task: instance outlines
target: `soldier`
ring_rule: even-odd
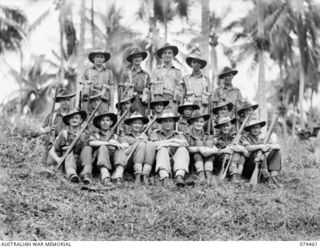
[[[123,96],[127,97],[131,97],[135,96],[135,100],[133,104],[135,109],[143,115],[145,115],[147,104],[150,98],[150,75],[146,71],[141,68],[141,63],[147,56],[147,52],[139,50],[140,49],[136,48],[131,51],[126,60],[132,64],[122,75],[121,82],[119,86],[123,88]]]
[[[148,141],[148,136],[142,132],[143,126],[149,122],[149,118],[145,117],[138,112],[134,112],[129,118],[125,120],[125,123],[130,126],[131,131],[123,137],[120,137],[120,142],[125,144],[129,147],[126,153],[128,162],[127,167],[129,171],[133,171],[135,176],[135,184],[141,184],[141,175],[142,177],[142,182],[146,184],[149,182],[149,177],[151,172],[155,157],[156,148],[153,142]],[[129,157],[127,156],[132,155]]]
[[[120,116],[121,116],[128,110],[130,111],[126,114],[125,119],[129,118],[131,114],[131,113],[135,112],[132,105],[135,99],[134,97],[123,97],[120,102],[120,103],[121,104],[117,103],[115,108],[120,109]],[[122,136],[130,132],[130,126],[126,125],[123,121],[119,126],[119,135]]]
[[[223,73],[219,74],[219,77],[222,81],[222,86],[217,88],[215,92],[214,93],[214,99],[225,99],[225,101],[230,102],[234,105],[236,109],[233,110],[239,109],[239,108],[242,102],[242,95],[239,89],[234,87],[232,84],[232,80],[234,76],[238,73],[238,71],[230,68],[228,67],[224,67],[222,72]]]
[[[244,101],[246,102],[243,102],[239,110],[238,111],[239,120],[240,126],[244,120],[248,115],[253,113],[259,106],[258,104],[247,102],[249,101]]]
[[[213,115],[214,113],[214,118],[212,121],[212,127],[214,127],[222,117],[224,117],[228,116],[231,118],[233,115],[233,113],[231,112],[233,108],[233,104],[231,102],[227,102],[223,99],[219,99],[221,100],[215,101],[215,104],[212,110]],[[215,132],[213,133],[217,135],[219,131],[220,130],[216,129],[213,131]]]
[[[189,154],[187,149],[188,143],[184,136],[179,132],[174,130],[175,123],[179,118],[170,109],[163,112],[159,118],[158,116],[157,122],[161,124],[161,129],[157,129],[151,134],[150,139],[151,141],[155,142],[157,148],[156,157],[156,173],[159,173],[160,179],[165,187],[169,186],[169,175],[172,171],[171,166],[171,159],[173,162],[173,172],[175,177],[175,181],[177,186],[184,186],[185,184],[184,177],[187,172],[188,174]]]
[[[120,144],[117,140],[117,136],[111,133],[111,128],[115,125],[117,121],[117,116],[113,113],[109,112],[105,112],[93,118],[93,125],[100,130],[98,131],[100,132],[92,133],[90,137],[89,145],[97,149],[97,166],[100,171],[101,175],[101,182],[103,185],[110,186],[112,185],[111,180],[111,172],[113,171],[112,177],[115,181],[118,186],[122,184],[123,173],[125,168],[125,157],[124,150],[125,146]]]
[[[105,103],[105,99],[101,98],[101,93],[96,93],[94,92],[92,96],[91,94],[89,101],[88,115],[90,116],[91,114],[98,105],[101,102],[99,101],[104,101]],[[89,123],[88,127],[91,133],[92,132],[96,132],[99,130],[92,124],[94,123]],[[101,114],[101,111],[97,110],[95,114],[95,116]]]
[[[200,112],[204,113],[208,113],[209,94],[209,88],[210,82],[209,78],[202,74],[201,70],[207,65],[207,61],[203,60],[199,55],[193,55],[195,56],[190,56],[186,58],[186,62],[193,70],[191,74],[186,75],[183,79],[184,92],[185,100],[186,101],[192,102],[200,106]]]
[[[269,143],[267,144],[263,144],[263,139],[259,138],[259,136],[261,133],[261,128],[266,125],[266,121],[260,121],[255,118],[249,120],[248,124],[244,128],[247,133],[242,137],[241,141],[243,146],[247,149],[250,154],[245,163],[243,173],[243,177],[250,178],[254,170],[255,166],[254,160],[259,150],[263,152],[262,160],[266,157],[267,164],[262,163],[261,173],[267,184],[271,188],[282,187],[282,184],[278,181],[277,176],[281,168],[281,159],[280,148],[279,144],[273,144]]]
[[[52,131],[50,125],[49,126],[50,120],[53,120],[55,133],[54,138],[55,139],[61,131],[67,128],[67,127],[62,120],[63,116],[65,116],[70,110],[71,100],[75,95],[75,93],[71,93],[67,90],[65,89],[60,92],[56,97],[56,102],[60,104],[60,107],[52,114],[54,115],[50,114],[46,117],[45,121],[40,129],[40,132],[44,133],[48,133]],[[53,139],[52,142],[54,141]]]
[[[89,133],[85,132],[81,134],[80,138],[75,145],[72,151],[66,158],[64,166],[67,177],[69,178],[71,182],[78,183],[80,180],[77,174],[77,170],[81,169],[81,180],[86,184],[90,184],[91,180],[90,179],[92,171],[92,148],[87,145],[89,137]],[[50,165],[54,165],[56,161],[57,165],[63,155],[63,154],[68,148],[68,147],[72,142],[81,128],[81,123],[85,120],[87,116],[86,112],[78,109],[74,109],[64,116],[62,118],[63,122],[69,127],[66,129],[61,131],[57,137],[54,144],[49,153],[50,162],[47,163]]]
[[[188,122],[191,126],[190,131],[186,135],[189,145],[188,150],[190,154],[195,168],[198,176],[198,182],[201,186],[207,182],[210,186],[213,179],[212,174],[213,170],[213,166],[214,156],[219,153],[219,150],[213,145],[213,141],[209,134],[204,131],[204,123],[211,117],[207,114],[202,114],[198,111],[194,111],[191,118],[188,119]]]
[[[112,71],[106,68],[103,64],[107,62],[110,58],[110,54],[105,51],[101,49],[96,50],[96,51],[89,53],[88,57],[90,62],[94,63],[93,67],[87,68],[84,72],[81,78],[82,82],[80,83],[84,84],[85,88],[82,93],[84,98],[88,95],[88,90],[87,83],[92,91],[96,91],[100,92],[102,96],[107,100],[103,103],[100,108],[101,111],[113,111],[114,101],[114,86],[113,75]]]
[[[189,131],[189,125],[187,121],[192,115],[192,114],[195,110],[199,110],[200,108],[198,105],[194,104],[191,102],[185,102],[184,104],[179,106],[178,109],[179,114],[180,112],[180,118],[177,123],[178,126],[177,130],[181,132],[185,133]]]
[[[228,116],[221,118],[218,122],[218,124],[214,127],[220,130],[218,135],[214,140],[214,144],[220,149],[224,149],[218,157],[217,157],[215,165],[217,170],[219,171],[224,168],[222,168],[222,163],[224,159],[227,154],[231,154],[231,163],[228,171],[231,177],[231,181],[235,183],[240,182],[240,177],[242,173],[245,160],[244,156],[248,156],[248,153],[244,147],[239,144],[231,145],[232,142],[236,134],[233,130],[233,125],[235,122],[235,118],[232,119]]]
[[[171,101],[167,108],[171,108],[174,113],[177,113],[177,105],[179,105],[182,100],[183,86],[182,79],[182,75],[180,69],[174,67],[172,63],[173,59],[178,53],[179,49],[175,46],[172,46],[167,43],[164,47],[160,48],[157,52],[157,56],[162,59],[163,64],[154,69],[151,74],[151,89],[152,99],[157,95],[162,95],[165,99]]]
[[[152,112],[151,110],[151,114],[149,118],[151,120],[155,118],[156,116],[160,116],[163,111],[165,108],[169,103],[169,101],[164,99],[164,98],[159,95],[158,95],[151,101],[150,105]],[[154,122],[149,131],[149,134],[151,134],[154,130],[159,129],[161,128],[161,124],[157,123],[159,122]]]

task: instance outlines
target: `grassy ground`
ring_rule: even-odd
[[[130,184],[110,191],[101,191],[91,192],[80,190],[80,185],[72,185],[62,176],[53,176],[45,172],[41,165],[42,142],[41,138],[30,138],[24,135],[30,134],[30,123],[9,125],[2,120],[0,134],[0,224],[0,240],[7,240],[320,240],[320,194],[319,165],[308,159],[306,151],[296,142],[291,142],[284,147],[283,172],[280,178],[285,185],[284,189],[272,190],[260,184],[254,190],[244,182],[238,187],[227,182],[219,183],[218,188],[196,187],[166,189],[159,186],[133,188]],[[98,180],[95,186],[99,187]]]

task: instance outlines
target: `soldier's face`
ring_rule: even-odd
[[[166,119],[162,120],[161,124],[163,129],[167,131],[170,131],[174,129],[174,125],[175,125],[174,119],[168,118],[170,119]]]
[[[227,106],[224,106],[218,109],[218,116],[220,117],[227,116],[229,112],[229,110]]]
[[[155,103],[154,108],[155,112],[159,114],[160,113],[162,112],[164,108],[164,104],[162,103]]]
[[[113,123],[113,122],[109,116],[105,116],[101,118],[100,123],[100,128],[105,131],[109,130],[110,128]]]
[[[222,78],[223,84],[227,86],[231,85],[232,79],[233,79],[233,75],[234,74],[230,73],[226,75]]]
[[[140,133],[143,127],[143,121],[139,119],[137,120],[133,120],[131,124],[132,131],[137,132],[139,132]]]
[[[193,110],[193,108],[191,107],[186,107],[183,111],[183,113],[184,117],[189,118],[191,117]]]
[[[90,105],[92,109],[95,109],[98,105],[100,100],[98,99],[100,98],[96,98],[91,100],[90,101]]]
[[[104,62],[105,58],[102,54],[98,54],[94,56],[94,64],[98,65],[102,65]]]
[[[79,114],[76,114],[72,115],[69,119],[70,126],[75,127],[77,127],[81,124],[82,120],[81,115]]]
[[[62,109],[69,109],[70,107],[71,102],[71,98],[67,98],[60,100],[60,105]]]
[[[140,65],[143,59],[141,55],[135,55],[134,57],[133,55],[132,61],[133,65]]]
[[[224,134],[229,134],[230,130],[231,130],[232,126],[231,122],[230,122],[223,124],[221,127],[221,132]]]
[[[126,101],[126,102],[122,104],[122,111],[125,111],[130,109],[131,105],[131,101]]]
[[[193,127],[197,130],[203,130],[203,129],[205,122],[204,118],[202,117],[200,118],[198,118],[193,121]]]
[[[192,67],[194,71],[199,71],[201,66],[201,63],[197,60],[193,59],[191,62],[191,67]]]
[[[254,111],[252,107],[249,108],[245,110],[244,111],[244,117],[245,117],[253,113],[253,111]]]
[[[261,131],[261,128],[259,124],[256,125],[252,127],[251,128],[249,132],[252,136],[259,136]]]
[[[167,63],[171,62],[173,60],[174,54],[172,50],[173,49],[167,49],[163,51],[162,56],[161,56],[164,62]]]

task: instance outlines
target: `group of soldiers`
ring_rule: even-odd
[[[102,185],[122,185],[125,173],[133,175],[135,185],[149,184],[154,176],[158,176],[165,187],[171,185],[173,180],[178,187],[186,184],[215,185],[217,176],[224,178],[226,176],[234,183],[239,183],[242,178],[252,179],[258,170],[258,176],[254,180],[262,180],[271,188],[283,187],[277,177],[281,167],[280,146],[260,137],[262,127],[266,125],[266,121],[260,121],[255,113],[259,106],[243,100],[240,90],[232,86],[232,79],[239,72],[226,66],[219,75],[222,85],[214,90],[210,88],[210,79],[200,72],[208,63],[197,53],[186,58],[186,62],[192,69],[192,73],[182,77],[181,71],[172,64],[174,58],[179,52],[178,47],[166,44],[156,52],[162,63],[149,73],[142,69],[141,63],[148,56],[147,52],[134,48],[127,57],[129,65],[118,84],[118,99],[115,99],[113,73],[103,65],[110,59],[111,55],[103,50],[93,51],[88,57],[93,66],[87,69],[83,73],[80,85],[81,90],[74,94],[64,90],[56,95],[55,102],[60,104],[59,108],[48,115],[44,123],[41,132],[53,136],[46,161],[47,166],[63,168],[71,182],[76,183],[81,181],[85,184],[91,184],[92,171],[98,171]],[[194,181],[190,175],[196,175]],[[114,111],[114,103],[118,112]]]

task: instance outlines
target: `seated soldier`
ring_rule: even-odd
[[[151,101],[150,106],[151,110],[152,110],[150,115],[149,118],[151,120],[155,118],[156,116],[160,116],[162,112],[169,103],[169,101],[158,95]],[[154,130],[162,128],[161,127],[161,124],[154,122],[150,129],[149,130],[149,136]]]
[[[147,184],[149,181],[149,176],[151,172],[155,157],[156,148],[153,142],[148,141],[148,136],[142,132],[143,126],[149,122],[148,118],[145,117],[140,113],[136,111],[129,118],[125,120],[125,123],[130,126],[131,132],[130,132],[124,136],[119,138],[121,143],[125,143],[128,148],[126,153],[127,157],[127,169],[134,172],[135,178],[135,184],[141,184],[141,175],[143,183]]]
[[[190,130],[186,135],[189,145],[188,150],[193,160],[194,165],[198,175],[198,182],[201,186],[207,182],[210,186],[213,179],[212,175],[213,167],[214,155],[219,154],[219,150],[213,145],[213,141],[208,133],[205,133],[203,128],[205,123],[210,117],[210,116],[206,114],[202,114],[198,111],[195,111],[192,115],[192,117],[188,119],[188,123],[191,125]]]
[[[180,118],[177,116],[175,116],[171,109],[163,111],[160,117],[158,117],[157,122],[161,124],[161,129],[156,129],[151,135],[149,139],[155,143],[157,147],[156,158],[156,172],[159,172],[160,179],[165,187],[169,186],[169,175],[171,172],[171,161],[173,161],[173,170],[177,186],[184,186],[185,183],[184,178],[185,174],[188,173],[189,158],[189,154],[187,149],[188,143],[183,134],[179,132],[174,130],[175,122]]]
[[[254,170],[255,166],[254,160],[259,150],[262,152],[261,161],[265,158],[267,163],[262,163],[262,161],[258,162],[262,164],[261,173],[267,184],[271,188],[282,187],[281,183],[277,179],[276,177],[281,169],[281,159],[280,148],[279,144],[263,144],[263,140],[259,136],[261,133],[261,128],[266,125],[266,121],[260,121],[256,119],[250,119],[248,123],[245,128],[248,133],[242,137],[242,143],[250,154],[245,163],[243,173],[243,177],[250,178]]]
[[[89,146],[87,144],[89,137],[89,133],[85,132],[81,134],[80,138],[77,142],[73,148],[72,152],[66,157],[64,164],[65,171],[67,175],[71,182],[78,183],[80,179],[77,174],[77,171],[81,170],[81,173],[80,173],[82,181],[86,184],[90,184],[90,179],[92,171],[92,160],[91,156],[92,152],[92,148]],[[60,132],[56,139],[54,144],[49,153],[49,158],[50,162],[47,163],[50,165],[54,165],[54,162],[59,163],[60,160],[64,153],[72,142],[81,128],[81,123],[85,120],[87,116],[86,112],[76,109],[71,111],[66,115],[62,119],[64,123],[68,126],[68,128]]]
[[[130,117],[131,113],[135,112],[134,111],[132,108],[132,105],[135,99],[135,97],[123,97],[120,102],[120,104],[118,103],[117,102],[116,107],[119,111],[120,108],[120,112],[119,117],[123,115],[127,110],[129,110],[124,119],[126,119]],[[121,122],[118,129],[119,129],[119,135],[122,136],[131,131],[130,130],[130,129],[128,125],[127,125],[123,122]]]
[[[244,147],[238,144],[231,144],[236,134],[233,130],[234,130],[233,124],[235,123],[235,118],[231,119],[231,118],[227,116],[221,118],[215,128],[219,129],[219,134],[215,138],[214,142],[216,146],[220,149],[224,149],[218,157],[217,157],[215,165],[217,170],[219,171],[224,168],[222,168],[222,163],[225,157],[230,153],[231,158],[231,162],[228,171],[231,177],[231,181],[235,183],[240,182],[240,177],[242,173],[245,160],[244,155],[247,157],[248,153]],[[225,162],[228,163],[228,161]]]
[[[238,111],[239,121],[240,126],[244,120],[249,114],[253,114],[253,112],[260,106],[257,104],[253,104],[247,101],[243,102],[243,103]]]
[[[177,123],[178,127],[178,131],[185,133],[187,133],[189,130],[189,125],[187,121],[190,117],[191,117],[194,110],[198,110],[200,109],[198,105],[194,104],[191,102],[185,102],[184,104],[179,106],[178,108],[178,112],[181,114],[180,118]]]
[[[121,185],[125,166],[125,155],[123,150],[123,146],[117,141],[117,137],[111,132],[111,128],[117,123],[117,117],[114,113],[106,112],[96,116],[93,120],[93,125],[100,130],[95,133],[93,133],[90,137],[89,145],[97,149],[97,166],[100,171],[101,175],[101,184],[108,186],[112,185],[111,181],[110,172],[113,171],[112,177],[115,181],[117,185]]]
[[[102,101],[106,101],[102,98],[101,97],[101,93],[95,93],[90,96],[89,105],[89,110],[88,115],[90,116],[91,114],[98,105],[102,99]],[[91,123],[89,123],[88,127],[91,133],[92,132],[96,132],[99,130],[93,125],[92,121]],[[95,116],[101,114],[100,108],[96,111]]]
[[[223,99],[221,99],[217,101],[214,101],[214,107],[212,108],[212,112],[214,116],[213,120],[212,121],[212,127],[213,127],[219,122],[217,121],[223,117],[229,116],[231,118],[233,115],[232,111],[233,107],[233,105],[231,102],[227,102]],[[214,134],[218,135],[218,131],[216,128],[214,131]]]

